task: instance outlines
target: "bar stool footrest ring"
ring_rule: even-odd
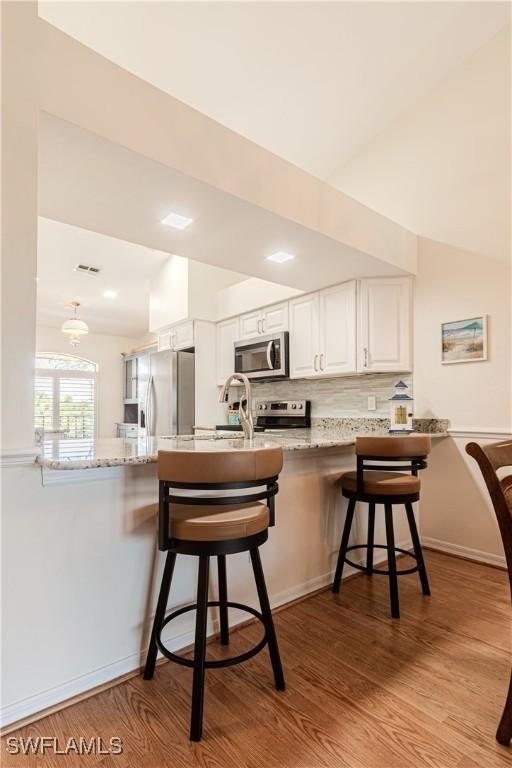
[[[421,566],[419,565],[416,555],[402,548],[395,547],[393,551],[407,556],[416,561],[417,565],[411,568],[396,570],[396,575],[405,575],[414,573],[419,571]],[[344,562],[357,569],[369,574],[390,575],[390,571],[386,569],[373,568],[369,570],[366,566],[356,563],[345,557]],[[358,544],[347,547],[346,552],[357,549],[368,549],[369,545],[367,544]],[[387,550],[387,546],[385,545],[374,544],[373,549],[382,549]]]
[[[190,667],[194,667],[194,659],[185,658],[170,651],[164,646],[161,637],[161,633],[165,625],[179,616],[190,611],[196,610],[196,603],[183,607],[171,613],[166,617],[156,638],[157,647],[164,656],[170,660],[184,666]],[[245,652],[237,656],[216,660],[205,660],[205,668],[219,668],[231,666],[245,661],[251,658],[261,651],[268,643],[267,635],[265,630],[264,637],[255,645]],[[249,606],[235,602],[228,601],[224,604],[229,608],[234,608],[252,614],[265,626],[263,617],[261,613]],[[208,608],[221,606],[219,601],[208,601]]]

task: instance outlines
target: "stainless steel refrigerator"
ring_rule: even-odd
[[[139,403],[139,431],[147,436],[163,436],[179,434],[192,434],[195,418],[195,372],[193,352],[174,352],[169,350],[149,354],[145,359],[143,368],[140,372]]]

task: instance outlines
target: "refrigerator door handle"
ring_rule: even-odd
[[[146,400],[146,436],[151,438],[152,428],[152,392],[153,376],[150,375],[148,380]]]

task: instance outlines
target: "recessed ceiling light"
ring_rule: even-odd
[[[272,261],[278,263],[283,263],[292,259],[295,258],[294,254],[286,253],[288,252],[279,251],[274,253],[267,257],[267,260]]]
[[[113,290],[109,289],[108,289],[103,292],[103,296],[108,299],[115,299],[117,296],[117,292]]]
[[[173,227],[180,230],[183,230],[193,222],[193,219],[179,214],[175,212],[170,212],[161,222],[162,224]]]

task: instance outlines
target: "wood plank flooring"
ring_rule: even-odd
[[[416,574],[400,578],[401,621],[389,619],[387,578],[357,576],[344,584],[339,597],[325,591],[279,612],[275,618],[287,684],[284,694],[274,691],[267,650],[241,666],[207,672],[203,742],[193,745],[188,740],[191,670],[168,663],[158,666],[153,682],[135,678],[22,729],[9,736],[56,736],[63,745],[70,736],[101,737],[106,744],[112,735],[122,738],[123,752],[119,755],[57,756],[7,756],[4,738],[0,763],[5,768],[44,768],[86,766],[93,768],[413,768],[503,768],[512,766],[512,749],[497,745],[494,736],[506,695],[511,657],[511,611],[506,572],[432,552],[426,552],[432,597],[423,599]],[[260,637],[260,626],[250,625],[232,633],[229,653],[242,651]],[[220,657],[226,652],[214,641],[208,647],[210,657]]]

